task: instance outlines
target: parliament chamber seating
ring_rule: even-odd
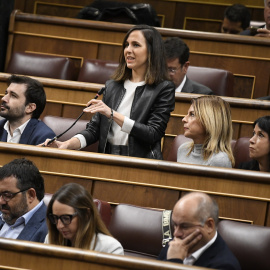
[[[74,123],[76,119],[56,116],[46,115],[42,120],[46,125],[52,129],[57,136],[64,132],[66,130]],[[69,139],[78,133],[86,128],[86,124],[90,121],[86,120],[81,120],[81,119],[77,121],[75,125],[58,139],[60,141],[65,141]],[[98,152],[98,142],[81,149],[82,151],[97,152]]]
[[[68,80],[77,80],[79,69],[75,65],[74,61],[70,58],[51,55],[46,55],[42,54],[19,52],[14,52],[11,57],[6,70],[7,73],[24,75],[31,76],[45,77],[50,78]]]
[[[212,90],[215,95],[222,96],[227,96],[231,97],[234,96],[233,88],[234,82],[234,77],[232,72],[226,70],[214,68],[202,67],[193,66],[189,66],[187,73],[188,78],[192,80],[202,84],[208,87]]]
[[[108,202],[97,199],[94,199],[94,202],[100,214],[103,221],[107,227],[109,226],[111,218],[111,206]],[[47,207],[51,199],[52,195],[53,194],[47,193],[45,193],[44,196],[43,201]]]
[[[124,204],[120,204],[115,207],[110,224],[109,229],[112,234],[122,245],[124,249],[125,255],[148,258],[156,258],[162,248],[162,215],[163,211],[159,209],[147,208]],[[270,259],[268,255],[270,247],[270,228],[246,223],[229,220],[221,220],[218,225],[218,231],[228,245],[231,250],[238,259],[241,266],[242,270],[251,270],[255,269],[266,270],[270,269]],[[173,237],[173,227],[170,219],[171,229],[171,234]]]
[[[249,142],[250,138],[246,137],[242,137],[231,141],[231,145],[233,153],[235,160],[235,164],[234,168],[238,168],[239,164],[243,162],[247,162],[251,160],[249,156]],[[188,141],[192,141],[191,139],[187,138],[183,135],[182,134],[176,136],[173,141],[170,148],[169,153],[166,159],[168,161],[177,161],[177,151],[181,144],[182,144]]]
[[[270,228],[262,226],[227,220],[221,220],[218,226],[218,231],[225,241],[231,250],[237,258],[241,266],[242,270],[253,270],[255,269],[266,270],[270,269],[270,259],[269,255],[270,245]]]
[[[102,60],[94,59],[86,59],[83,64],[83,65],[80,70],[78,77],[78,81],[95,83],[104,84],[112,76],[118,65],[118,63],[116,62]]]
[[[115,207],[114,212],[113,212],[109,229],[111,233],[122,245],[124,249],[125,255],[147,258],[157,258],[162,247],[163,234],[162,231],[162,211],[158,210],[131,205],[125,204],[120,204]]]

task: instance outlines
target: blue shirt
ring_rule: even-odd
[[[35,213],[41,206],[43,202],[43,200],[41,200],[38,205],[36,205],[33,209],[26,213],[22,216],[18,218],[14,224],[10,225],[7,224],[4,220],[1,213],[1,216],[0,216],[4,223],[4,224],[0,232],[0,237],[13,239],[17,239],[17,238],[20,234],[26,225]]]

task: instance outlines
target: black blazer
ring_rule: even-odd
[[[219,234],[218,234],[216,239],[214,243],[207,249],[203,252],[197,261],[195,261],[194,265],[197,266],[216,269],[227,270],[241,270],[240,264],[236,258],[230,250],[227,245]],[[179,259],[177,259],[167,260],[168,243],[161,251],[161,252],[158,258],[159,260],[183,263],[183,261]]]

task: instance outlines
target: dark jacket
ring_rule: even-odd
[[[256,160],[249,160],[251,161],[245,162],[240,163],[239,168],[240,169],[249,170],[260,171],[259,164]]]
[[[240,264],[220,235],[218,234],[216,239],[214,243],[207,249],[203,252],[197,261],[195,261],[194,266],[206,267],[207,268],[225,270],[241,270]],[[168,243],[161,251],[161,252],[158,258],[160,260],[173,262],[178,263],[183,263],[183,261],[179,259],[177,259],[167,260]]]
[[[130,119],[134,120],[135,123],[129,135],[128,144],[128,156],[147,158],[162,159],[161,146],[161,140],[164,135],[170,115],[170,112],[174,110],[175,98],[175,90],[173,82],[169,81],[165,81],[157,85],[146,85],[137,87],[135,93],[130,114]],[[98,151],[105,154],[105,146],[106,148],[108,134],[112,123],[107,117],[99,113],[97,113],[87,125],[86,129],[80,133],[86,138],[87,146],[99,140],[99,146]],[[125,90],[122,82],[116,82],[111,80],[105,83],[107,84],[103,96],[103,102],[109,107],[116,111],[120,104],[124,96],[126,90]]]
[[[31,118],[24,130],[22,134],[19,142],[20,144],[37,145],[44,142],[47,138],[51,138],[55,137],[55,133],[45,124],[41,121],[37,119],[35,119]],[[4,130],[4,126],[7,120],[6,119],[0,121],[0,141],[5,142],[7,142],[7,133],[5,129]]]
[[[213,93],[213,91],[209,88],[206,86],[191,80],[187,77],[186,76],[186,81],[183,87],[181,92],[191,93],[198,94],[212,95]]]
[[[45,204],[44,205],[44,201],[38,210],[37,210],[28,222],[22,231],[17,238],[19,240],[24,240],[43,243],[48,232],[46,221],[46,212],[47,208]],[[0,230],[4,224],[4,223],[1,218],[0,221]]]

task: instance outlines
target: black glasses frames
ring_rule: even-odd
[[[59,219],[60,219],[63,224],[65,225],[69,225],[74,217],[78,215],[78,214],[76,211],[74,214],[70,215],[64,215],[58,216],[51,213],[48,214],[48,217],[51,223],[55,225],[57,224]]]
[[[0,198],[1,196],[3,200],[7,202],[14,198],[17,194],[24,192],[30,189],[31,188],[26,188],[28,189],[24,189],[14,193],[8,192],[4,192],[0,193]]]

